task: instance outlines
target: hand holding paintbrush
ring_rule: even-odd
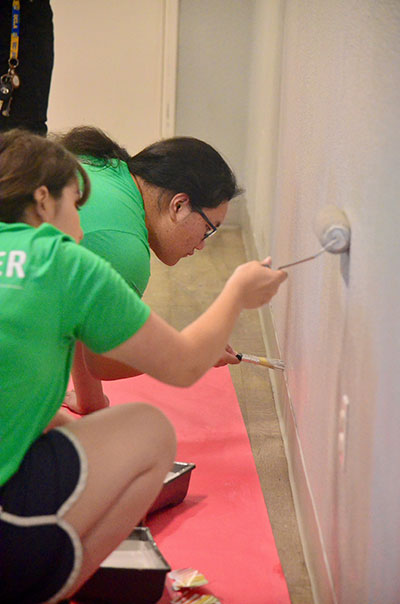
[[[270,359],[263,357],[241,353],[237,353],[236,356],[240,361],[246,362],[263,366],[273,369],[285,370],[285,364],[282,360],[276,359]]]

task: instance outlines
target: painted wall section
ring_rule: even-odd
[[[48,122],[49,130],[62,131],[77,125],[94,125],[102,128],[133,154],[152,142],[161,138],[163,57],[165,0],[119,0],[115,3],[104,0],[67,0],[52,0],[55,34],[55,61],[49,101]]]
[[[312,227],[315,215],[325,204],[333,203],[346,212],[352,227],[351,253],[342,257],[325,254],[310,263],[290,269],[289,280],[272,304],[277,340],[287,366],[286,405],[281,411],[292,468],[293,481],[317,601],[324,603],[363,604],[367,602],[385,604],[398,603],[400,591],[400,463],[400,372],[399,355],[400,252],[399,242],[400,214],[400,3],[395,0],[307,0],[291,0],[287,2],[255,2],[249,106],[245,185],[249,193],[248,207],[252,231],[260,257],[271,251],[275,266],[314,253],[320,248]],[[339,454],[338,432],[345,431],[344,458]]]

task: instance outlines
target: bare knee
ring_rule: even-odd
[[[134,415],[133,420],[148,428],[152,441],[152,445],[157,449],[159,448],[169,452],[172,461],[174,459],[176,451],[176,437],[175,430],[172,424],[165,414],[156,407],[145,403],[136,403],[127,406],[132,410]]]
[[[104,458],[118,459],[121,471],[123,470],[123,459],[128,469],[134,465],[141,467],[148,465],[152,466],[166,463],[172,465],[176,450],[176,438],[174,428],[164,413],[155,407],[146,403],[129,403],[98,411],[68,425],[68,429],[76,434],[85,448],[90,463],[95,465],[104,463]]]
[[[122,439],[131,446],[134,451],[137,450],[137,446],[141,443],[143,451],[143,439],[149,444],[145,447],[149,461],[153,460],[154,464],[163,466],[166,465],[168,471],[174,461],[176,450],[176,437],[174,427],[164,413],[155,406],[145,403],[131,403],[112,408],[120,410],[120,416],[118,420],[119,427]]]

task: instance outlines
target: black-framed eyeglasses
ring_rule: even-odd
[[[203,211],[199,208],[193,208],[195,212],[199,213],[204,220],[207,224],[209,228],[206,232],[203,238],[203,240],[209,237],[217,232],[217,228],[209,219]]]

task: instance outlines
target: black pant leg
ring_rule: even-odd
[[[13,128],[20,127],[43,135],[47,134],[47,111],[54,57],[54,46],[53,15],[49,0],[21,0],[20,19],[19,53],[18,52],[19,65],[16,70],[21,82],[20,87],[14,90],[10,110],[10,116],[6,117],[0,114],[0,132]],[[11,0],[1,0],[0,5],[0,75],[7,73],[10,43],[12,4]]]

